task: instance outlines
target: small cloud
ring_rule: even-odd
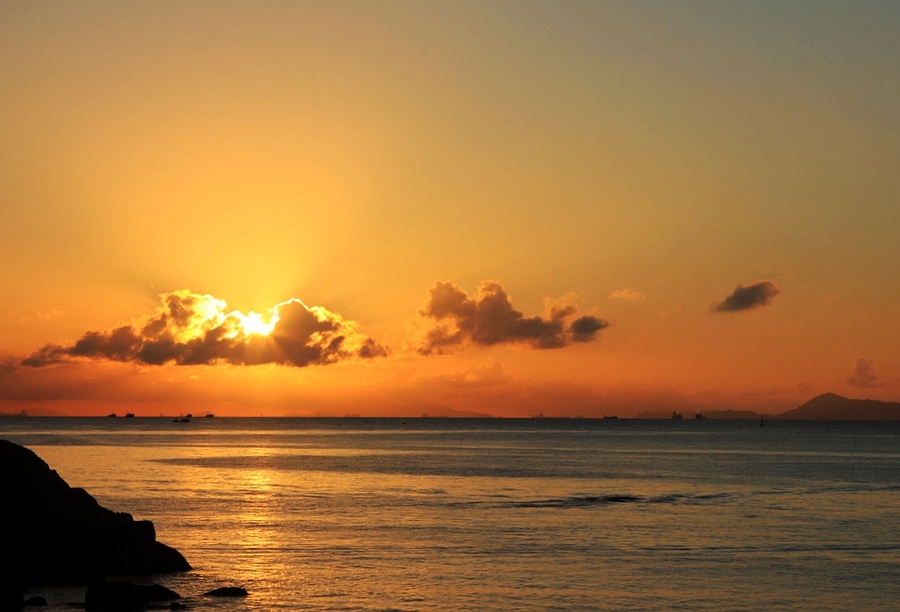
[[[847,379],[848,384],[855,387],[870,388],[884,386],[878,381],[878,377],[874,371],[874,361],[870,359],[859,358]]]
[[[268,318],[252,312],[246,315],[238,311],[228,312],[226,303],[209,295],[195,294],[186,289],[160,295],[162,306],[140,325],[127,325],[108,331],[88,331],[71,346],[48,344],[21,362],[24,366],[39,367],[79,358],[157,365],[168,363],[187,365],[226,363],[237,365],[277,364],[300,367],[333,363],[353,358],[368,359],[388,354],[386,348],[357,330],[358,324],[318,306],[309,307],[295,298],[279,304],[270,310]]]
[[[51,308],[50,310],[46,311],[35,311],[36,316],[40,319],[45,320],[50,320],[58,318],[64,315],[62,312],[55,308]]]
[[[16,362],[14,358],[10,357],[0,359],[0,376],[7,374],[11,374],[17,370]]]
[[[628,288],[621,289],[618,289],[612,292],[608,297],[612,299],[616,299],[630,301],[642,301],[646,299],[646,295],[639,291]]]
[[[439,381],[450,386],[471,387],[485,387],[505,384],[513,380],[503,369],[501,365],[498,361],[494,361],[493,365],[485,367],[481,367],[473,366],[464,371],[441,377],[437,377]]]
[[[418,351],[423,354],[444,353],[457,346],[472,344],[487,346],[498,344],[521,343],[537,349],[562,348],[574,342],[589,342],[597,337],[598,332],[610,324],[594,316],[577,316],[577,307],[560,301],[552,306],[547,317],[528,317],[514,308],[509,297],[498,281],[484,281],[473,298],[452,282],[438,282],[430,289],[425,303],[418,313],[430,326]]]
[[[738,285],[732,294],[727,297],[721,302],[713,306],[712,310],[716,312],[732,312],[755,309],[759,307],[769,305],[774,297],[782,293],[773,283],[766,281],[762,281],[746,287]]]

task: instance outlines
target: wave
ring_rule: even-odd
[[[735,496],[728,493],[706,494],[695,494],[673,493],[656,496],[646,496],[623,494],[591,495],[583,495],[537,500],[509,502],[503,505],[520,508],[573,508],[610,505],[617,504],[661,504],[684,505],[695,505],[711,503],[719,503],[725,500],[729,500]]]
[[[503,506],[521,508],[574,508],[623,504],[643,504],[696,505],[716,505],[742,503],[755,496],[766,496],[787,497],[795,495],[819,495],[839,492],[843,493],[880,492],[900,492],[900,485],[883,485],[863,483],[849,483],[840,485],[806,488],[766,489],[767,490],[725,492],[701,494],[693,493],[670,493],[658,495],[611,494],[597,495],[572,495],[565,497],[518,501],[500,502]]]

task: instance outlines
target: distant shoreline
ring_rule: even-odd
[[[831,393],[827,393],[816,397],[796,408],[775,414],[733,409],[721,410],[702,409],[694,411],[679,409],[678,415],[684,420],[806,420],[851,421],[900,421],[900,403],[866,399],[851,399]],[[334,415],[304,414],[265,415],[224,415],[216,418],[319,419],[350,420],[386,419],[399,420],[490,420],[494,419],[511,420],[603,420],[614,421],[618,419],[635,420],[664,420],[673,418],[672,408],[664,410],[644,411],[632,417],[609,414],[589,416],[579,414],[571,415],[539,415],[510,417],[497,416],[484,413],[452,410],[445,414],[395,415],[366,415],[356,414]],[[110,419],[115,415],[68,415],[46,410],[31,415],[23,410],[17,413],[0,413],[0,418],[67,418]],[[129,413],[129,417],[172,420],[178,415],[133,415]],[[206,420],[201,417],[194,422]]]

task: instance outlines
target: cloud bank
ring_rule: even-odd
[[[847,379],[847,383],[852,386],[864,388],[871,388],[881,386],[878,377],[875,373],[874,368],[874,360],[863,358],[858,358],[854,367]]]
[[[766,281],[762,281],[746,287],[738,285],[732,294],[713,307],[713,311],[718,312],[732,312],[756,309],[756,308],[769,305],[774,297],[782,293],[773,283]]]
[[[299,367],[327,364],[354,358],[366,359],[386,355],[387,349],[374,340],[358,332],[356,323],[318,306],[308,307],[295,298],[271,308],[269,321],[254,312],[246,315],[237,311],[228,312],[226,303],[211,296],[192,293],[188,289],[160,295],[162,302],[156,313],[140,326],[127,325],[108,331],[88,331],[71,346],[49,344],[22,361],[23,366],[39,367],[79,358],[158,365],[169,363],[188,365],[227,363],[238,365],[276,364]]]
[[[613,291],[608,297],[614,299],[630,301],[642,301],[646,299],[646,295],[641,292],[634,289],[626,288]]]
[[[464,344],[490,346],[498,344],[521,343],[537,349],[562,348],[574,342],[588,342],[594,340],[600,331],[610,324],[594,316],[577,316],[577,308],[568,304],[558,304],[552,307],[547,317],[528,317],[514,308],[509,297],[498,281],[484,281],[475,296],[471,297],[453,282],[437,282],[430,289],[425,303],[417,313],[430,325],[418,350],[422,354],[446,353]]]

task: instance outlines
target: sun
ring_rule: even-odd
[[[240,321],[245,335],[259,335],[266,336],[270,334],[274,328],[278,320],[277,315],[271,315],[268,322],[264,320],[262,315],[251,311],[249,314],[245,315],[241,313],[234,313]]]

